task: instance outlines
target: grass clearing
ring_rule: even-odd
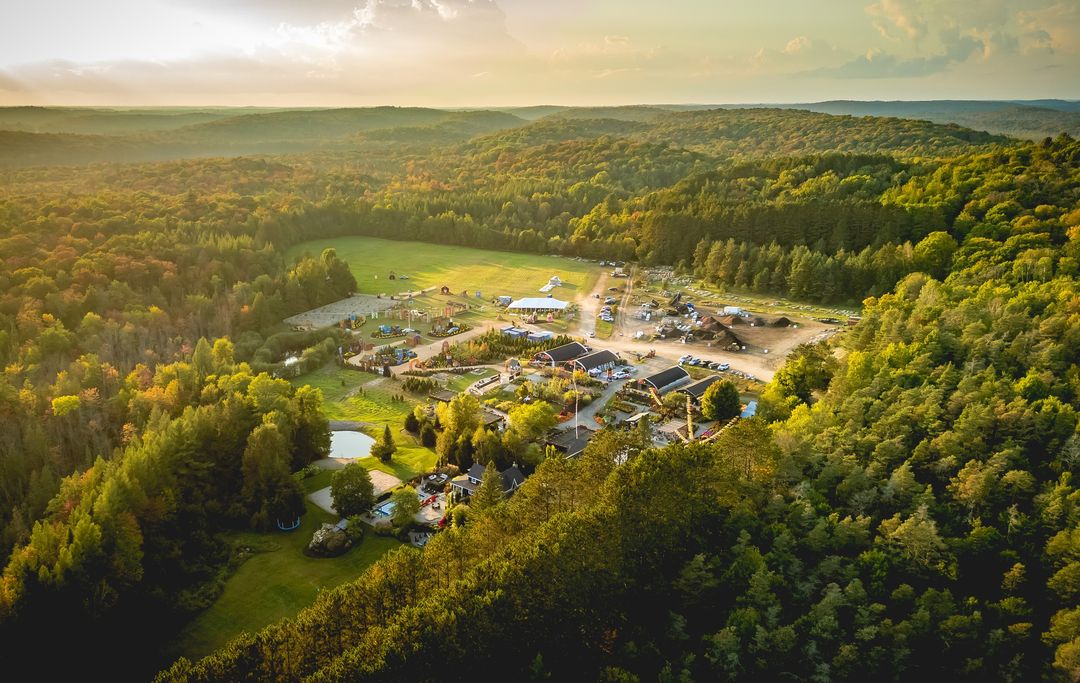
[[[606,340],[610,338],[614,330],[614,325],[613,323],[598,319],[595,325],[595,334],[597,338]]]
[[[499,295],[508,295],[516,298],[526,296],[545,296],[538,291],[554,275],[558,275],[565,284],[552,292],[556,298],[573,301],[581,293],[590,292],[602,271],[596,264],[558,257],[486,250],[465,247],[387,240],[365,237],[344,237],[306,242],[296,245],[286,252],[288,262],[303,254],[317,256],[327,247],[335,248],[339,257],[349,263],[358,284],[358,292],[368,294],[391,294],[430,287],[448,286],[455,295],[466,289],[471,295],[477,290],[481,291],[486,302]],[[409,276],[407,280],[388,280],[389,271]]]
[[[341,367],[332,363],[290,380],[294,386],[309,385],[320,389],[324,395],[323,411],[330,420],[353,420],[377,424],[389,424],[392,429],[400,427],[406,414],[410,411],[415,403],[397,381]],[[405,395],[405,401],[396,401],[393,397]]]
[[[332,363],[290,381],[296,386],[307,384],[322,390],[324,399],[323,411],[330,420],[352,420],[367,423],[364,431],[374,438],[379,438],[385,425],[390,427],[398,449],[389,463],[384,463],[375,458],[363,458],[358,461],[369,469],[378,469],[406,481],[434,467],[437,457],[431,449],[420,446],[414,437],[403,430],[404,418],[419,401],[416,395],[406,392],[398,381],[339,367]],[[466,386],[481,377],[467,374]],[[394,396],[405,396],[405,401],[394,400]],[[317,488],[329,485],[327,481]]]
[[[383,462],[376,458],[372,457],[360,459],[360,463],[370,470],[379,470],[395,476],[403,482],[407,482],[418,475],[434,468],[438,458],[437,454],[431,449],[413,443],[413,439],[402,430],[394,434],[397,450],[393,455],[390,462]]]
[[[369,531],[358,545],[341,557],[325,559],[308,557],[302,553],[313,533],[322,522],[335,522],[336,518],[309,503],[300,527],[295,531],[266,533],[238,532],[230,535],[230,541],[237,547],[248,547],[256,550],[230,577],[217,601],[185,626],[168,648],[168,655],[196,659],[211,653],[244,631],[253,632],[282,618],[290,616],[312,603],[320,590],[333,587],[355,578],[385,553],[402,544],[393,538],[377,536]]]
[[[470,386],[480,380],[495,375],[496,371],[489,368],[483,368],[481,373],[475,373],[471,371],[462,375],[455,375],[453,379],[447,382],[447,388],[452,391],[461,392],[465,390]]]

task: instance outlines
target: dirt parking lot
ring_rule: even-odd
[[[371,295],[356,294],[352,296],[287,318],[283,321],[291,326],[307,329],[316,329],[336,324],[352,315],[363,316],[389,309],[400,303],[388,298],[380,298]]]

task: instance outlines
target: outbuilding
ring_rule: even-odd
[[[710,375],[710,376],[677,390],[678,392],[687,394],[695,404],[699,403],[706,390],[713,384],[720,380],[720,377],[716,375]]]
[[[594,372],[602,372],[612,368],[620,361],[619,356],[608,350],[598,350],[570,361],[567,364],[569,370],[579,370],[587,373]]]
[[[551,365],[557,363],[564,363],[575,359],[588,353],[589,349],[584,345],[578,342],[572,342],[544,351],[537,353],[534,357],[534,362],[546,365]]]
[[[645,391],[655,390],[661,396],[691,381],[691,377],[683,367],[675,366],[644,378],[638,381],[639,387]]]

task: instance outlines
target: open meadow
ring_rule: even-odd
[[[360,544],[337,558],[315,558],[303,553],[313,533],[324,522],[336,522],[338,518],[320,509],[309,501],[300,527],[290,532],[231,532],[228,538],[238,552],[248,556],[226,580],[222,593],[212,605],[186,624],[166,649],[166,655],[197,659],[223,646],[244,631],[252,633],[311,604],[320,590],[330,588],[355,578],[388,551],[402,544],[394,538],[378,536],[368,530]],[[303,482],[305,494],[329,484],[330,472],[324,472]]]
[[[349,264],[358,284],[358,292],[366,294],[394,294],[447,285],[455,295],[466,289],[472,295],[478,289],[486,300],[503,294],[517,298],[528,296],[545,296],[538,291],[555,274],[562,279],[564,285],[551,292],[557,298],[573,302],[581,292],[589,293],[602,270],[594,263],[558,257],[497,251],[415,242],[407,242],[355,236],[311,241],[293,246],[285,254],[289,262],[305,254],[318,255],[328,246],[336,249],[338,256]],[[407,275],[409,279],[387,279],[392,270],[397,276]]]

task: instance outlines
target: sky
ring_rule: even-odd
[[[662,103],[788,103],[843,99],[875,100],[1080,98],[1080,0],[145,0],[0,0],[0,105],[229,106],[346,106],[391,105],[456,107]]]

